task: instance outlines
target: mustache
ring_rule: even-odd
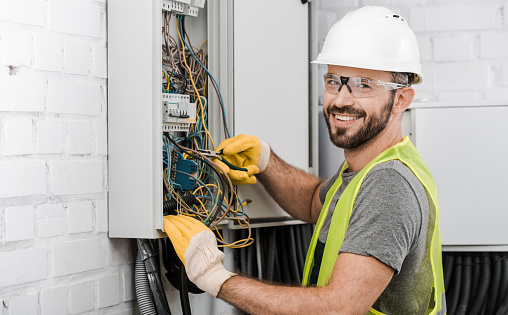
[[[327,108],[326,112],[328,116],[332,111],[335,114],[343,115],[347,115],[364,117],[367,114],[362,110],[356,109],[348,106],[344,107],[340,107],[340,108],[335,105],[331,105]]]

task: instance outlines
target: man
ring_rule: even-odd
[[[446,314],[436,191],[434,182],[417,151],[408,139],[402,137],[401,126],[402,115],[412,102],[415,92],[409,85],[422,82],[417,42],[414,35],[403,18],[383,7],[364,7],[348,14],[333,26],[326,38],[322,51],[315,62],[329,65],[324,78],[324,113],[332,143],[344,149],[346,161],[335,176],[324,183],[312,176],[285,163],[273,153],[265,143],[252,136],[241,135],[224,141],[219,147],[229,161],[249,168],[249,173],[230,170],[224,165],[230,177],[238,184],[255,182],[254,173],[276,201],[294,218],[317,224],[304,269],[303,287],[289,287],[267,284],[226,271],[222,265],[223,255],[216,248],[214,235],[196,220],[179,216],[165,218],[165,228],[185,266],[190,279],[204,290],[252,314]]]

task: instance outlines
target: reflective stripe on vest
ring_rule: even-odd
[[[444,296],[444,285],[441,252],[441,241],[439,223],[439,215],[436,186],[432,177],[419,154],[409,138],[405,137],[401,142],[384,151],[360,171],[347,186],[335,206],[323,254],[317,282],[317,286],[324,286],[328,284],[336,260],[341,246],[344,239],[356,198],[365,177],[375,165],[388,161],[397,159],[406,165],[417,177],[425,189],[429,202],[429,213],[434,215],[435,222],[430,247],[430,258],[433,276],[433,293],[427,315],[444,315],[446,311],[446,304]],[[347,167],[346,161],[337,179],[327,193],[326,198],[315,228],[308,251],[304,269],[302,285],[306,286],[310,279],[310,273],[313,268],[315,248],[332,199],[342,183],[342,173]],[[371,308],[368,314],[382,315],[384,314]]]

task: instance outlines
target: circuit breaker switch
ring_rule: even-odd
[[[196,123],[196,103],[190,103],[190,96],[181,94],[169,93],[162,93],[162,128],[164,132],[177,131],[188,131],[190,127],[190,124]]]

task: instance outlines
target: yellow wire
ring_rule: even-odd
[[[232,243],[226,244],[219,244],[218,247],[222,247],[237,248],[243,248],[252,245],[254,241],[254,238],[249,238],[248,240],[246,239],[239,240]],[[247,241],[249,241],[245,244],[237,246],[236,244]]]
[[[198,91],[195,85],[194,81],[192,77],[192,72],[188,64],[187,63],[185,56],[185,45],[183,41],[182,37],[179,31],[179,20],[178,18],[176,19],[177,31],[178,35],[181,42],[182,48],[182,55],[184,62],[185,65],[189,72],[189,76],[193,87],[198,98],[198,99],[202,113],[204,110],[203,104]],[[207,128],[206,129],[206,125],[203,121],[203,126],[207,135],[208,135],[212,144],[213,150],[215,150],[215,145],[213,140]]]
[[[207,40],[203,41],[203,42],[200,47],[200,49],[201,51],[203,46],[205,46],[203,45],[209,41]]]

